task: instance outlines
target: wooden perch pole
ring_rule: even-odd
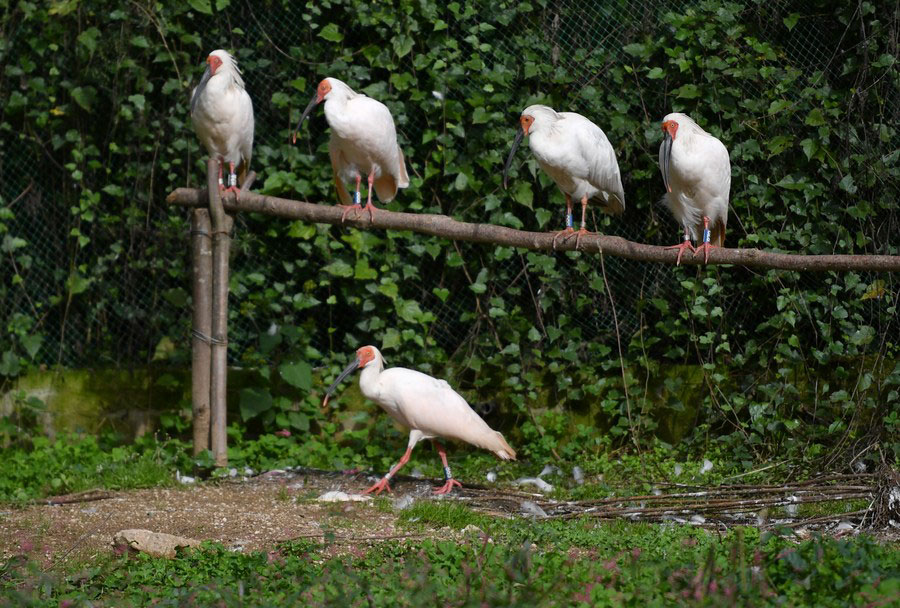
[[[533,250],[553,250],[553,232],[529,232],[495,225],[460,222],[443,215],[392,212],[379,209],[371,222],[367,213],[349,213],[344,223],[348,226],[412,231],[457,240],[508,246]],[[730,264],[759,269],[777,269],[801,271],[856,270],[882,272],[900,272],[900,256],[878,255],[810,255],[768,252],[756,249],[715,248],[709,254],[709,264]],[[251,212],[314,223],[341,224],[342,209],[332,204],[315,204],[243,192],[239,200],[229,196],[223,202],[224,208],[231,212]],[[604,235],[588,235],[579,239],[579,250],[594,253],[601,251],[605,254],[640,261],[675,264],[677,252],[664,247],[633,242],[620,237]],[[197,189],[179,188],[167,196],[167,203],[187,207],[206,206],[207,192]],[[575,250],[575,237],[564,240],[559,238],[555,250]],[[685,255],[680,263],[687,265],[703,264],[702,256]]]
[[[212,271],[211,378],[210,388],[211,428],[211,447],[216,466],[227,466],[226,405],[227,371],[227,330],[230,234],[233,224],[233,218],[225,213],[218,187],[218,162],[212,158],[208,161],[208,200],[213,238]]]
[[[194,208],[191,215],[191,233],[193,268],[192,279],[193,308],[192,315],[192,371],[193,451],[194,457],[210,448],[210,384],[211,362],[210,356],[212,256],[210,218],[208,209]]]

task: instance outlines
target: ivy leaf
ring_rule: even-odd
[[[449,296],[449,290],[445,288],[436,288],[438,287],[432,289],[432,291],[442,302],[446,302]]]
[[[326,40],[333,42],[341,42],[344,37],[341,33],[337,25],[333,23],[329,23],[319,32],[318,36]]]
[[[21,338],[21,342],[27,353],[30,359],[34,360],[43,342],[43,335],[39,334],[30,334]]]
[[[95,27],[90,27],[77,36],[76,41],[83,46],[92,54],[97,50],[97,42],[100,37],[100,30]]]
[[[94,278],[87,278],[76,272],[72,272],[69,276],[66,282],[67,289],[72,295],[76,295],[82,293],[87,290],[90,285],[94,282]]]
[[[653,67],[655,68],[650,69],[647,74],[647,78],[652,79],[660,79],[664,77],[665,73],[662,68],[658,67]]]
[[[854,179],[852,175],[848,173],[841,179],[839,183],[839,187],[850,194],[855,194],[859,188],[855,184]]]
[[[524,180],[517,183],[514,193],[514,199],[520,204],[532,210],[533,198],[533,190],[531,184]]]
[[[312,386],[311,366],[304,361],[292,362],[284,363],[279,366],[279,375],[289,384],[294,387],[304,391],[309,391]]]
[[[133,94],[128,97],[129,101],[134,104],[138,111],[143,112],[145,107],[145,99],[144,95],[138,94]]]
[[[401,304],[397,306],[397,314],[404,320],[414,323],[419,321],[422,315],[422,311],[418,303],[414,300],[404,300]]]
[[[399,59],[409,54],[412,49],[414,42],[413,38],[411,36],[404,34],[393,37],[392,46]]]
[[[353,276],[355,270],[348,263],[339,259],[323,267],[323,270],[331,275],[348,278]]]
[[[395,328],[390,328],[385,331],[381,342],[383,350],[393,349],[401,345],[401,335]]]
[[[369,266],[368,260],[363,259],[358,259],[356,265],[354,275],[355,278],[361,280],[369,280],[377,278],[377,271]]]
[[[674,91],[675,96],[680,98],[689,99],[693,99],[699,97],[701,93],[700,89],[696,85],[692,84],[685,84]]]
[[[796,13],[792,13],[783,19],[783,22],[789,31],[793,30],[800,18],[800,14]]]
[[[71,95],[74,101],[85,110],[90,111],[92,105],[96,98],[97,93],[95,88],[90,86],[84,87],[76,87],[71,90]]]
[[[244,421],[248,421],[262,413],[270,410],[273,406],[273,398],[269,391],[265,389],[245,388],[240,391],[239,398],[239,405],[241,416]]]
[[[21,369],[19,359],[12,350],[5,351],[0,359],[0,375],[11,377],[18,375]]]
[[[210,15],[213,13],[211,4],[211,0],[188,0],[188,4],[195,10],[203,14]]]
[[[291,411],[288,415],[291,427],[301,432],[309,432],[310,424],[309,416],[301,412]]]
[[[825,124],[825,119],[821,109],[817,108],[813,108],[809,113],[804,123],[810,126],[820,126]]]

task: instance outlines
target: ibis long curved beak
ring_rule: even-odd
[[[212,75],[212,73],[209,65],[208,64],[196,88],[191,100],[191,113],[193,114],[197,100],[199,99]]]
[[[326,391],[326,395],[321,406],[326,407],[331,395],[334,393],[338,385],[348,376],[357,370],[360,364],[358,358],[356,358],[344,369],[334,382],[330,385]]]
[[[508,171],[514,156],[525,135],[525,131],[520,126],[513,143],[512,148],[506,161],[503,172],[503,186],[505,190],[507,187],[507,181]]]
[[[673,140],[671,136],[668,132],[665,132],[662,147],[662,173],[663,179],[667,192],[673,192],[669,184],[669,167]]]
[[[306,118],[312,111],[319,102],[318,93],[314,94],[311,100],[305,109],[301,116],[296,129],[292,137],[292,143],[295,143],[297,138],[297,134],[302,124]]]

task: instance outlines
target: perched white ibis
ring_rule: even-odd
[[[710,248],[723,246],[727,219],[731,174],[729,154],[723,143],[705,131],[684,113],[670,113],[664,119],[661,126],[665,136],[659,150],[659,164],[666,189],[665,202],[677,220],[683,224],[684,238],[681,244],[669,248],[678,250],[676,263],[680,265],[680,260],[685,249],[691,249],[694,256],[698,250],[704,250],[704,263],[708,262]],[[691,238],[699,242],[702,235],[702,244],[695,249],[691,246]]]
[[[515,460],[516,454],[500,433],[492,430],[487,424],[447,382],[410,369],[396,367],[385,370],[383,357],[375,346],[364,346],[357,350],[356,357],[342,372],[326,392],[324,407],[339,383],[356,370],[361,368],[360,388],[363,395],[379,404],[392,418],[410,430],[408,446],[405,453],[396,465],[377,483],[367,489],[366,493],[390,490],[389,481],[408,460],[415,445],[423,439],[434,439],[444,468],[445,484],[434,492],[440,494],[449,493],[454,486],[462,487],[461,483],[452,477],[444,447],[436,438],[460,440],[490,451],[503,460]]]
[[[323,102],[326,119],[332,131],[329,143],[329,152],[338,196],[345,209],[342,220],[351,209],[360,209],[360,184],[362,175],[367,174],[368,189],[366,209],[372,217],[376,208],[372,203],[372,193],[373,185],[380,201],[389,202],[396,196],[398,189],[408,187],[409,180],[402,151],[398,145],[395,125],[389,109],[382,103],[365,95],[354,92],[347,84],[335,78],[327,77],[320,82],[313,97],[304,111],[297,126],[297,131],[316,105]],[[352,200],[343,182],[355,180],[355,195]],[[296,131],[293,138],[296,142]]]
[[[603,131],[595,124],[580,114],[569,112],[558,112],[545,105],[531,105],[521,113],[519,129],[504,167],[503,186],[507,187],[507,174],[516,150],[525,136],[529,137],[529,146],[543,171],[549,175],[565,196],[567,209],[566,214],[566,228],[554,237],[554,243],[557,236],[576,234],[576,249],[578,236],[588,234],[586,227],[586,211],[589,200],[598,204],[603,212],[614,215],[621,214],[625,209],[624,193],[619,169],[614,150]],[[572,214],[573,198],[580,201],[582,206],[581,227],[578,233],[574,232]]]
[[[210,155],[219,161],[219,187],[238,194],[238,175],[236,169],[240,174],[240,183],[244,183],[250,163],[254,133],[254,118],[252,102],[247,92],[235,59],[227,51],[219,49],[210,53],[206,61],[207,66],[199,83],[192,92],[191,103],[191,118],[195,131]],[[223,163],[229,163],[228,188],[223,183]]]

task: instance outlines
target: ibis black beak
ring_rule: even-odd
[[[672,192],[669,182],[669,168],[673,138],[667,130],[664,134],[664,140],[662,144],[662,152],[661,157],[662,163],[661,170],[663,179],[667,192]]]
[[[507,187],[507,181],[508,171],[514,156],[525,135],[525,131],[520,126],[513,143],[512,148],[506,161],[503,172],[503,186],[505,190]]]
[[[196,88],[191,100],[191,113],[193,114],[197,101],[203,93],[208,82],[212,75],[209,65],[208,64]]]
[[[292,143],[295,143],[297,138],[297,134],[302,124],[307,117],[312,111],[319,102],[318,98],[318,94],[316,92],[302,114],[292,138]]]
[[[334,382],[330,385],[326,391],[326,395],[323,401],[322,408],[326,407],[331,395],[332,395],[339,384],[348,376],[354,372],[359,368],[359,359],[356,358],[344,369]]]

